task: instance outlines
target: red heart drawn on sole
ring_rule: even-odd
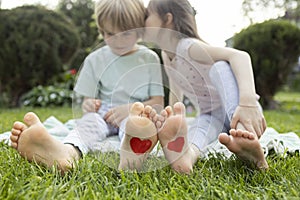
[[[178,152],[179,154],[182,150],[184,145],[184,137],[179,137],[173,141],[168,143],[167,148],[171,151]]]
[[[141,138],[134,137],[132,139],[131,137],[130,143],[131,149],[132,149],[134,153],[138,154],[142,154],[149,150],[150,149],[152,145],[152,141],[148,139],[144,140],[139,139]]]

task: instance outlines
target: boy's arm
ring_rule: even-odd
[[[131,107],[133,104],[134,103],[128,103],[130,104],[126,104],[118,106],[117,106],[109,110],[104,117],[104,120],[108,123],[112,125],[112,126],[119,127],[121,122],[127,117],[129,116],[129,112]],[[160,111],[161,108],[162,110],[164,105],[163,96],[151,96],[149,100],[142,102],[145,106],[148,105],[149,105],[156,109],[157,112],[161,112]]]
[[[99,109],[101,105],[101,100],[99,99],[92,98],[88,97],[84,97],[83,104],[82,102],[82,107],[83,113],[92,112],[97,112]]]
[[[149,105],[155,109],[156,109],[157,112],[160,112],[164,107],[164,97],[162,96],[151,96],[149,100],[142,102],[144,105],[145,106]]]

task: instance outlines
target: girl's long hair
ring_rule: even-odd
[[[189,0],[152,0],[149,2],[148,9],[151,11],[157,13],[164,22],[167,20],[165,15],[170,12],[173,16],[174,30],[180,32],[182,35],[182,37],[190,37],[199,39],[203,41],[198,34],[196,22],[195,18],[196,12],[195,10],[188,1]]]

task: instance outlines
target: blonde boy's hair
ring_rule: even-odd
[[[105,24],[110,23],[114,27],[118,28],[121,31],[125,31],[138,28],[142,28],[145,24],[146,10],[142,1],[140,0],[98,0],[95,7],[95,11],[96,23],[98,28],[101,34],[105,29]]]

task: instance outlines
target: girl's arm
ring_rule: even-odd
[[[169,105],[173,106],[176,102],[182,102],[183,100],[183,94],[181,90],[173,84],[171,80],[169,79]]]
[[[191,57],[195,60],[201,63],[208,64],[212,64],[216,62],[221,60],[228,61],[236,78],[238,84],[239,90],[239,104],[247,106],[256,106],[256,93],[255,88],[254,77],[252,69],[251,59],[248,53],[236,49],[224,47],[214,47],[206,44],[200,41],[192,45],[189,51]]]
[[[182,102],[183,100],[183,94],[181,90],[173,83],[171,79],[169,79],[169,91],[170,89],[169,96],[169,105],[173,106],[176,102]],[[170,67],[170,60],[167,55],[163,50],[162,53],[162,57],[165,68]]]

